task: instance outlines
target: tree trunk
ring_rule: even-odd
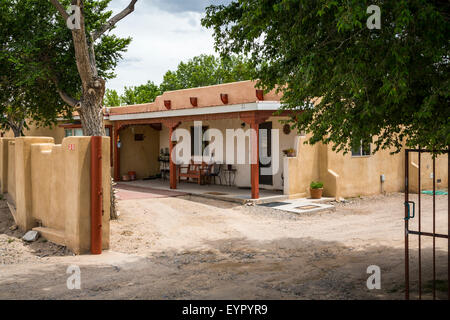
[[[15,127],[11,127],[12,130],[14,134],[15,139],[16,138],[22,136],[22,130]]]
[[[90,81],[92,85],[88,85],[88,89],[83,92],[83,96],[80,102],[79,112],[83,130],[84,136],[105,136],[105,133],[103,117],[103,98],[105,90],[105,82],[102,78],[97,78],[92,81]]]
[[[113,28],[115,24],[129,14],[134,11],[134,7],[137,0],[131,0],[129,5],[123,10],[108,21],[97,30],[89,34],[87,39],[85,26],[84,7],[84,0],[72,0],[71,4],[80,7],[79,28],[72,29],[72,33],[76,62],[82,85],[82,98],[79,102],[60,91],[59,92],[62,99],[78,111],[81,120],[84,136],[105,136],[105,132],[103,116],[103,100],[105,92],[105,81],[99,77],[96,63],[94,45],[95,41],[103,34]],[[69,15],[58,0],[50,0],[66,22],[69,18]],[[111,183],[111,219],[117,219],[115,203],[114,183]]]

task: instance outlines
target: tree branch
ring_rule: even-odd
[[[66,22],[69,17],[69,15],[66,11],[63,5],[57,0],[50,0],[50,1],[53,5],[58,11]]]
[[[98,38],[106,32],[112,29],[115,25],[118,22],[134,11],[137,0],[132,0],[128,6],[122,11],[116,15],[103,25],[100,28],[100,29],[92,33],[93,42],[94,41],[98,39]]]
[[[62,100],[70,106],[73,107],[77,107],[75,106],[79,105],[80,101],[77,100],[73,98],[63,91],[58,88],[57,87],[57,91],[60,96]]]

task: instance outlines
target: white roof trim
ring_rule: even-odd
[[[145,119],[162,118],[184,116],[225,113],[241,112],[252,111],[276,111],[281,107],[281,103],[277,101],[262,101],[260,102],[220,106],[196,108],[182,109],[162,111],[127,114],[116,115],[110,114],[109,120],[113,121],[118,120],[130,120]]]

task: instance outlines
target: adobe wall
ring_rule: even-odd
[[[11,141],[2,137],[0,145],[0,149],[4,153],[6,149],[2,145],[8,143],[8,164],[3,161],[5,154],[0,157],[1,166],[7,165],[8,176],[8,196],[15,202],[16,210],[14,218],[16,223],[22,231],[35,230],[39,231],[43,237],[53,242],[66,246],[78,254],[90,252],[90,149],[91,137],[73,137],[65,138],[60,146],[53,143],[53,138],[43,137],[21,137]],[[109,249],[110,174],[110,137],[104,137],[102,143],[103,197],[103,209],[104,213],[102,226],[103,236],[103,249]],[[0,183],[3,184],[5,175],[2,173]]]
[[[433,159],[430,153],[421,153],[421,190],[433,191]],[[435,159],[435,186],[436,190],[441,190],[448,187],[448,154],[440,155]],[[418,193],[418,180],[419,156],[417,152],[410,152],[409,155],[410,160],[409,165],[409,191],[413,193]]]
[[[65,136],[64,128],[60,127],[57,125],[41,127],[37,127],[34,123],[30,123],[28,129],[23,129],[24,136],[45,137],[49,137],[53,138],[56,144],[61,144]],[[5,138],[10,138],[14,139],[14,135],[12,130],[7,130],[4,135]]]
[[[292,158],[286,158],[284,164],[285,170],[288,174],[288,183],[283,193],[293,196],[309,196],[309,182],[319,180],[324,183],[324,196],[331,196],[337,199],[378,194],[386,192],[403,192],[405,181],[405,151],[390,155],[391,150],[381,150],[369,156],[354,156],[333,151],[331,146],[319,143],[313,146],[302,144],[307,138],[301,137],[298,144],[297,156]],[[448,155],[441,155],[436,158],[436,190],[448,188]],[[432,190],[432,159],[430,154],[422,154],[421,190]],[[418,193],[418,153],[411,153],[409,164],[409,191]],[[384,174],[384,183],[380,178]]]
[[[147,125],[143,125],[139,126],[132,126],[121,129],[119,134],[121,143],[120,156],[120,176],[126,175],[130,171],[135,171],[137,175],[137,179],[143,179],[155,175],[160,172],[159,162],[158,162],[160,138],[159,135],[159,131],[156,130]],[[145,140],[141,141],[135,141],[135,134],[143,134]]]

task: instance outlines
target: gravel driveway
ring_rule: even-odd
[[[336,212],[323,212],[299,216],[264,207],[249,207],[236,204],[186,196],[121,200],[119,204],[121,215],[119,220],[111,223],[111,250],[100,256],[74,256],[64,248],[41,240],[28,246],[20,240],[21,232],[8,230],[13,223],[3,202],[0,207],[0,299],[259,299],[403,299],[403,247],[403,194],[390,195],[353,199],[343,204],[337,204]],[[446,280],[447,264],[447,242],[437,240],[438,279]],[[437,196],[438,232],[447,233],[447,196]],[[367,268],[370,264],[381,267],[381,290],[367,290]],[[68,265],[79,265],[81,272],[81,290],[67,290]],[[431,280],[431,241],[423,241],[424,279]],[[425,210],[431,209],[431,196],[423,201]],[[416,259],[416,241],[412,240],[412,259]],[[413,290],[417,272],[414,263],[412,269]],[[424,226],[428,227],[432,220],[424,218]],[[438,296],[445,297],[446,293],[439,291]]]

